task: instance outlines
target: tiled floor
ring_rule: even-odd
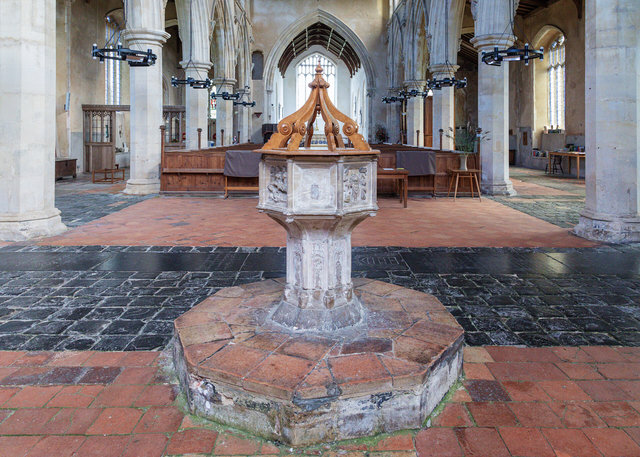
[[[544,176],[540,171],[511,168],[518,197],[470,200],[412,198],[406,210],[395,200],[381,198],[379,215],[363,223],[354,233],[354,275],[379,279],[435,294],[466,329],[465,366],[465,380],[430,419],[429,428],[349,442],[296,450],[201,421],[186,413],[165,353],[159,352],[169,341],[173,319],[219,288],[279,276],[284,274],[284,231],[255,210],[256,199],[132,197],[119,194],[125,184],[94,185],[85,177],[56,183],[56,203],[71,231],[36,245],[0,243],[0,387],[0,456],[91,456],[314,455],[360,457],[455,456],[640,456],[640,348],[640,246],[602,247],[569,234],[584,204],[584,181]]]
[[[129,247],[93,246],[77,247],[11,246],[0,249],[0,349],[57,350],[70,349],[119,350],[157,349],[164,347],[172,333],[172,320],[221,288],[284,275],[285,254],[282,248]],[[473,345],[497,344],[530,346],[600,344],[640,345],[640,249],[631,247],[553,250],[507,249],[420,249],[372,247],[353,249],[353,274],[382,280],[436,295],[466,330],[466,343]]]
[[[584,183],[575,180],[547,177],[540,171],[513,168],[514,185],[522,197],[477,200],[468,198],[450,199],[411,198],[408,209],[404,209],[396,199],[382,197],[379,201],[380,210],[377,216],[362,223],[355,231],[353,237],[353,246],[378,246],[401,245],[407,247],[589,247],[595,244],[571,235],[569,230],[576,222],[584,201]],[[42,244],[67,245],[274,246],[284,246],[285,231],[266,216],[257,212],[255,198],[231,198],[147,197],[127,196],[119,192],[125,184],[91,184],[86,176],[80,176],[76,182],[68,180],[58,182],[56,203],[71,230],[59,236],[43,240]]]
[[[599,347],[530,349],[494,347],[465,349],[465,380],[429,420],[430,428],[408,431],[366,439],[295,449],[260,439],[201,420],[186,413],[183,399],[178,397],[168,358],[155,352],[0,352],[0,456],[152,457],[164,455],[200,456],[301,455],[364,457],[499,456],[565,457],[570,456],[640,456],[640,349],[603,346]]]
[[[595,246],[592,242],[571,235],[569,231],[489,199],[478,200],[466,199],[423,199],[413,198],[405,210],[396,199],[379,199],[379,215],[363,222],[353,233],[353,246],[383,246],[400,244],[406,247],[583,247]],[[285,242],[285,231],[268,217],[256,210],[257,199],[252,198],[238,198],[230,199],[164,197],[148,199],[58,236],[44,240],[42,244],[65,245],[153,245],[216,246],[283,246]]]

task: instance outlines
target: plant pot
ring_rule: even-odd
[[[467,170],[467,160],[468,154],[460,154],[459,161],[460,161],[459,168],[460,170],[465,171]]]

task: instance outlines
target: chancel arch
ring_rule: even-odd
[[[365,45],[355,32],[342,21],[335,16],[323,10],[316,10],[291,23],[279,36],[268,55],[265,62],[264,72],[265,92],[265,106],[267,110],[267,122],[275,123],[279,118],[279,107],[285,108],[282,97],[283,77],[282,68],[286,74],[291,62],[299,62],[300,53],[310,53],[322,49],[323,54],[334,59],[339,66],[341,61],[352,78],[364,78],[368,89],[375,88],[376,74],[372,60]],[[369,118],[364,125],[360,125],[360,133],[366,134],[369,129]],[[334,33],[339,38],[332,44],[328,37],[333,38]],[[371,98],[367,96],[367,104],[371,105]],[[296,51],[296,44],[304,47]],[[372,107],[368,106],[365,111],[370,112]],[[352,111],[349,107],[344,112]],[[351,99],[350,95],[347,100]]]

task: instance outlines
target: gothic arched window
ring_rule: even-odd
[[[335,63],[323,55],[318,53],[314,53],[303,60],[296,66],[296,109],[300,109],[309,97],[311,90],[308,85],[315,77],[315,69],[319,63],[323,69],[323,77],[329,84],[327,91],[329,98],[336,105],[336,67]]]
[[[121,61],[117,60],[107,59],[104,61],[105,73],[105,104],[121,104]],[[116,47],[117,43],[117,39],[119,32],[119,25],[108,15],[105,20],[105,38],[107,43],[111,43],[110,47]]]
[[[554,41],[549,48],[549,65],[547,71],[548,76],[549,98],[549,107],[548,109],[550,125],[557,129],[564,129],[565,125],[565,37],[562,35]]]

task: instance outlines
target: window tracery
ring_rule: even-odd
[[[550,125],[558,129],[564,129],[565,125],[565,37],[562,35],[553,42],[549,48],[549,66],[547,70],[548,78],[549,97],[548,98],[549,102],[548,111]]]

